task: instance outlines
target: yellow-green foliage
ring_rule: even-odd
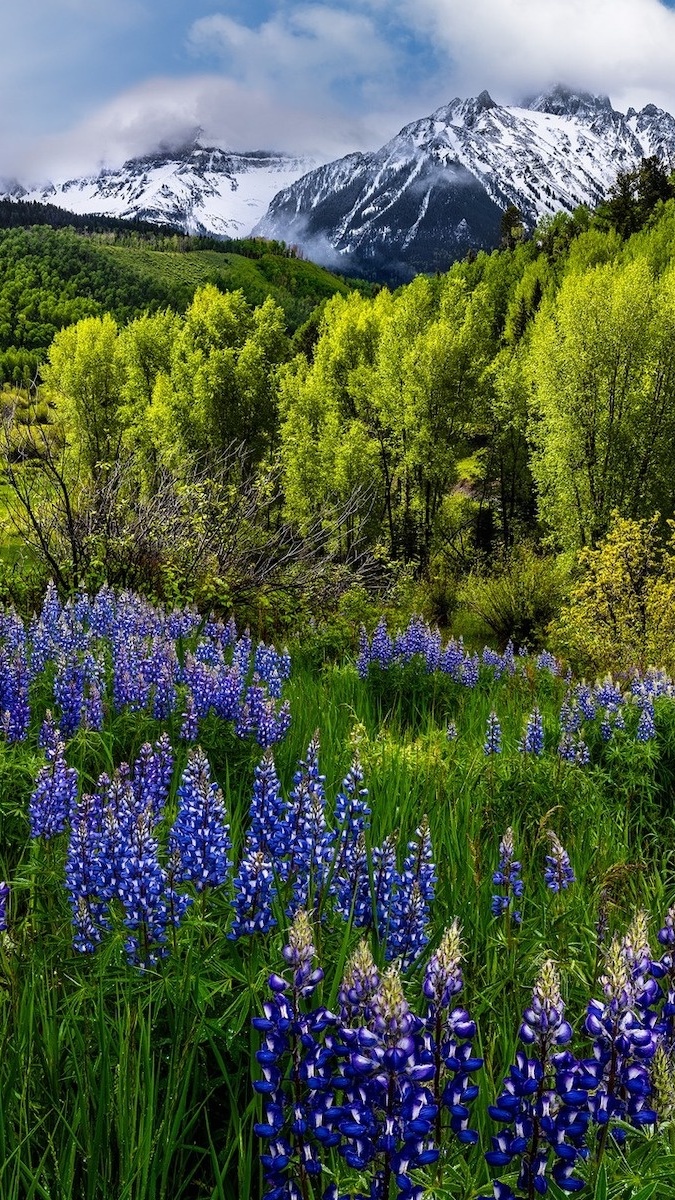
[[[527,367],[532,383],[532,468],[538,491],[540,514],[562,544],[571,547],[595,544],[607,528],[610,514],[615,507],[629,517],[643,516],[668,503],[675,479],[672,446],[675,435],[675,269],[655,279],[645,258],[639,257],[624,265],[610,263],[566,276],[554,303],[548,304],[535,322]]]
[[[577,660],[591,664],[598,670],[618,670],[633,666],[644,669],[652,663],[672,670],[675,665],[675,522],[668,522],[670,533],[666,540],[659,533],[658,514],[650,520],[629,520],[614,512],[609,532],[596,550],[587,549],[581,553],[580,562],[583,574],[571,591],[570,599],[552,632],[560,646]]]

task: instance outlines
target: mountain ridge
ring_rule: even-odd
[[[607,97],[576,91],[559,84],[518,105],[499,105],[486,90],[469,99],[457,97],[428,116],[407,125],[378,151],[325,164],[299,179],[275,197],[253,233],[297,243],[305,252],[332,267],[400,283],[420,271],[443,270],[470,249],[490,249],[499,244],[501,216],[510,204],[517,206],[530,229],[543,217],[584,204],[595,205],[604,197],[620,171],[634,167],[642,158],[655,155],[668,170],[675,168],[675,117],[653,105],[621,114]]]
[[[247,236],[276,193],[316,165],[316,160],[275,151],[256,150],[245,152],[229,151],[195,141],[181,148],[162,150],[128,160],[119,168],[103,168],[97,173],[29,187],[16,182],[7,185],[0,194],[9,198],[48,203],[81,214],[92,214],[178,226],[189,234],[228,237]]]

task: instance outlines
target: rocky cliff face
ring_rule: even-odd
[[[311,171],[275,196],[255,232],[301,244],[309,255],[334,267],[396,282],[419,272],[445,268],[469,249],[498,245],[501,214],[510,203],[517,206],[530,226],[546,214],[600,201],[620,171],[636,165],[642,157],[656,155],[669,170],[675,167],[675,118],[652,105],[623,114],[613,109],[608,97],[577,93],[559,86],[518,106],[498,106],[486,91],[469,100],[456,99],[424,119],[410,124],[376,153],[351,155]]]

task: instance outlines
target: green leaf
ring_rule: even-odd
[[[647,1184],[631,1194],[630,1200],[650,1200],[656,1188],[656,1182],[652,1182]]]
[[[594,1200],[607,1200],[608,1189],[607,1188],[607,1178],[605,1165],[603,1163],[599,1169],[596,1181],[594,1196]]]

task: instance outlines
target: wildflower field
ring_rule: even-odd
[[[675,889],[672,799],[675,770],[675,688],[663,671],[590,682],[574,679],[551,654],[471,652],[415,619],[395,636],[381,622],[344,661],[318,663],[310,640],[280,651],[229,624],[186,610],[165,612],[134,596],[106,590],[62,604],[50,589],[40,615],[26,624],[8,609],[0,617],[0,1197],[4,1200],[192,1200],[444,1197],[581,1196],[641,1200],[675,1196]]]

